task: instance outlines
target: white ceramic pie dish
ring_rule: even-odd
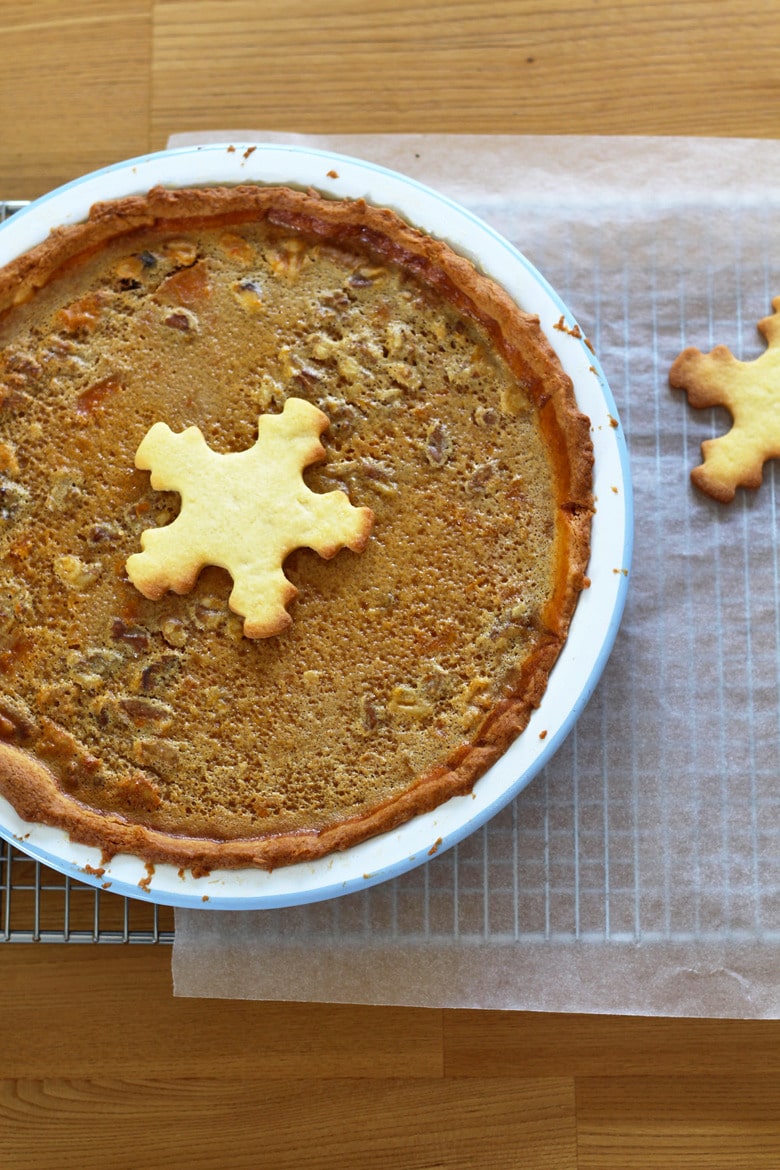
[[[541,325],[574,385],[578,404],[591,420],[595,457],[594,486],[597,508],[593,523],[589,589],[581,595],[563,651],[551,675],[544,699],[524,733],[477,783],[471,795],[454,798],[396,830],[315,862],[283,867],[270,873],[256,869],[215,871],[199,879],[168,865],[147,866],[142,860],[122,854],[103,864],[99,850],[73,843],[64,831],[22,821],[8,802],[0,798],[0,834],[33,857],[74,878],[128,896],[176,906],[228,909],[269,908],[322,900],[361,889],[396,876],[431,859],[480,827],[520,792],[555,753],[589,700],[611,651],[623,611],[630,569],[633,518],[628,456],[614,401],[596,358],[559,296],[514,246],[464,208],[414,180],[366,161],[297,146],[238,143],[181,148],[141,157],[87,175],[40,198],[0,227],[0,267],[45,238],[52,227],[83,220],[94,202],[146,191],[159,183],[174,187],[255,182],[311,187],[336,197],[360,197],[395,210],[411,223],[448,242],[509,291],[522,308],[539,316]]]

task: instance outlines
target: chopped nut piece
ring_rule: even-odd
[[[231,612],[227,616],[226,624],[225,625],[227,637],[236,642],[242,642],[244,637],[243,628],[243,621],[240,616]]]
[[[477,426],[494,426],[498,420],[498,415],[494,408],[479,405],[474,412],[474,420]]]
[[[471,730],[483,716],[484,712],[492,707],[491,688],[490,679],[479,677],[471,680],[452,701],[454,705],[462,711],[460,723],[465,730]]]
[[[374,367],[384,356],[382,347],[369,336],[360,335],[357,339],[357,351],[361,359]]]
[[[4,473],[12,477],[18,475],[20,470],[15,447],[12,443],[0,442],[0,472]]]
[[[180,648],[185,645],[188,636],[186,627],[183,621],[174,617],[168,617],[161,624],[161,632],[166,642],[173,647]]]
[[[321,303],[324,310],[332,314],[350,307],[350,300],[344,289],[335,289],[323,293],[321,297]]]
[[[117,790],[125,806],[133,810],[150,811],[160,806],[161,798],[158,787],[151,779],[139,773],[120,782],[117,786]]]
[[[164,255],[174,263],[179,266],[190,266],[194,264],[197,258],[197,245],[191,240],[177,238],[166,242],[163,247]]]
[[[195,623],[200,629],[216,629],[226,620],[228,613],[227,601],[217,596],[206,596],[200,600],[195,609],[194,617]]]
[[[259,313],[263,310],[262,287],[259,281],[252,279],[247,279],[236,283],[232,287],[233,295],[242,307],[251,313]]]
[[[357,470],[360,465],[358,460],[353,459],[351,460],[337,460],[329,462],[326,466],[321,469],[321,474],[328,477],[339,477],[348,475]]]
[[[360,702],[360,721],[362,729],[366,732],[373,732],[383,719],[384,714],[381,705],[377,703],[375,699],[368,695],[362,695]]]
[[[421,721],[433,715],[433,705],[421,695],[416,688],[406,685],[400,685],[393,688],[387,707],[388,713],[394,718],[402,720]]]
[[[119,706],[122,712],[131,719],[135,725],[141,727],[150,725],[161,732],[166,730],[172,725],[174,713],[173,709],[159,699],[129,696],[119,698]]]
[[[81,342],[77,343],[56,335],[40,350],[40,358],[47,375],[52,368],[57,370],[56,376],[51,375],[50,386],[59,387],[76,378],[80,379],[91,374],[91,367],[79,348]]]
[[[83,591],[91,587],[98,579],[102,570],[102,565],[99,561],[89,564],[84,562],[77,556],[68,554],[56,557],[54,563],[54,570],[59,580],[69,588],[78,591]]]
[[[75,671],[72,676],[78,686],[91,693],[95,693],[105,686],[105,680],[101,675],[87,672]]]
[[[123,258],[116,266],[115,271],[118,278],[122,281],[126,281],[137,282],[143,273],[144,269],[144,264],[140,256],[135,255]]]
[[[454,684],[454,676],[438,663],[434,662],[429,666],[420,683],[420,689],[426,698],[433,702],[451,696]]]
[[[112,625],[111,635],[113,639],[130,647],[137,654],[148,650],[150,639],[149,632],[141,626],[135,625],[129,625],[119,618],[114,618]]]
[[[297,384],[304,388],[308,388],[317,387],[323,376],[320,370],[309,365],[310,366],[303,366],[295,373],[295,380]]]
[[[285,398],[285,389],[283,384],[266,372],[262,373],[259,383],[251,387],[252,398],[265,413],[273,404],[279,404]]]
[[[179,655],[169,653],[165,653],[160,657],[154,659],[150,662],[139,666],[134,673],[131,685],[135,693],[141,692],[147,694],[168,687],[172,685],[178,672],[181,668],[181,660]]]
[[[71,676],[79,686],[91,693],[95,693],[100,690],[106,685],[106,681],[122,661],[122,655],[115,651],[97,649],[86,654],[75,651],[71,651],[68,656],[68,663]]]
[[[248,265],[252,263],[255,258],[255,253],[253,247],[244,237],[232,232],[224,232],[219,239],[219,246],[233,259],[239,263]]]
[[[194,334],[199,332],[199,322],[197,317],[192,311],[182,307],[167,315],[164,319],[164,324],[183,333],[190,333]]]
[[[120,539],[121,535],[120,530],[113,524],[106,522],[100,522],[93,525],[89,533],[89,539],[92,544],[111,544]]]
[[[30,395],[7,383],[0,382],[0,409],[11,412],[23,410],[31,401]]]
[[[123,384],[117,376],[111,375],[102,379],[79,394],[75,401],[76,412],[82,421],[88,421],[101,412],[107,400],[124,389]]]
[[[132,753],[134,761],[144,767],[150,768],[154,771],[163,774],[176,767],[179,751],[179,746],[174,740],[155,738],[151,739],[139,738],[133,741]]]
[[[30,494],[27,488],[9,479],[5,475],[0,475],[0,533],[5,525],[20,521],[30,505]]]
[[[267,258],[270,268],[276,276],[287,277],[294,277],[300,270],[305,258],[307,245],[304,240],[297,238],[291,238],[284,241],[276,248],[269,251]]]
[[[199,308],[211,296],[212,288],[207,266],[204,260],[193,265],[176,271],[162,282],[154,294],[154,299],[160,303],[167,304],[193,309]]]
[[[349,383],[353,383],[360,379],[363,373],[359,364],[351,355],[344,353],[339,353],[337,360],[337,366],[339,374]]]
[[[17,350],[9,353],[6,358],[5,366],[8,373],[16,375],[23,379],[35,380],[41,376],[43,372],[39,363],[27,353]]]
[[[490,707],[492,702],[490,694],[491,683],[489,679],[480,677],[471,680],[466,689],[466,701],[486,708]]]
[[[282,378],[286,381],[291,380],[298,372],[297,368],[293,363],[291,351],[289,345],[282,345],[279,349],[277,356],[279,364],[279,371]]]
[[[491,461],[476,467],[473,472],[468,482],[468,491],[473,494],[478,494],[484,491],[492,478],[496,470],[495,463]]]
[[[429,429],[426,435],[425,453],[428,461],[433,467],[440,468],[447,463],[453,452],[453,444],[445,426],[437,420]]]
[[[518,383],[513,383],[503,387],[500,396],[500,408],[503,414],[515,417],[525,412],[528,408],[528,399],[525,389]]]
[[[393,380],[404,388],[411,390],[419,390],[422,385],[422,377],[420,371],[407,363],[403,362],[393,362],[388,367],[388,372]]]
[[[521,600],[513,605],[510,611],[510,617],[513,622],[524,623],[528,621],[531,616],[531,610],[527,601]]]
[[[388,404],[398,401],[402,396],[403,392],[400,386],[394,385],[390,385],[375,391],[377,400],[383,404]]]
[[[391,467],[373,459],[365,458],[360,461],[360,467],[368,487],[384,496],[390,496],[396,494],[399,490]]]
[[[388,356],[398,356],[404,353],[409,343],[409,333],[408,328],[403,322],[397,321],[392,321],[386,326],[385,337],[385,342]]]
[[[312,338],[312,353],[316,360],[321,361],[326,361],[337,355],[341,343],[323,334],[315,334]]]
[[[347,402],[344,398],[331,395],[327,395],[323,400],[323,407],[335,426],[342,424],[352,427],[360,417],[358,408],[354,404]]]
[[[459,388],[467,385],[477,372],[473,363],[464,355],[459,354],[443,359],[443,371],[448,382],[452,385]]]
[[[80,470],[75,470],[68,468],[62,468],[53,474],[50,490],[46,498],[46,508],[53,511],[66,510],[76,505],[82,495],[83,475]]]
[[[105,290],[101,290],[96,292],[88,293],[70,305],[60,309],[55,318],[57,325],[67,333],[94,332],[106,306],[112,298],[112,294]]]

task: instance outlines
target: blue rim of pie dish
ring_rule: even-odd
[[[301,155],[374,173],[438,201],[491,236],[548,296],[582,347],[587,346],[587,362],[596,377],[604,404],[613,421],[613,435],[621,471],[624,521],[621,569],[609,622],[587,678],[562,721],[544,743],[539,756],[491,802],[437,841],[430,850],[423,848],[361,875],[324,883],[311,890],[240,895],[221,895],[211,888],[181,891],[154,888],[153,878],[141,885],[85,869],[84,865],[60,857],[0,824],[0,836],[32,858],[73,880],[136,900],[181,908],[216,910],[272,909],[317,902],[354,893],[388,881],[427,863],[476,832],[512,801],[549,762],[570,733],[593,694],[614,647],[624,611],[632,562],[634,511],[629,455],[615,400],[601,366],[561,297],[523,253],[491,225],[456,201],[411,177],[368,160],[305,145],[238,141],[230,147],[224,142],[174,148],[125,160],[78,177],[41,196],[0,225],[0,240],[7,230],[18,232],[19,223],[52,199],[111,174],[182,156],[229,149],[239,155],[250,149],[255,162],[266,153]],[[220,184],[270,182],[257,176],[246,175],[237,180],[219,179]],[[194,178],[184,185],[205,185]]]

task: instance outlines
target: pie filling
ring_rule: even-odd
[[[88,223],[62,231],[0,273],[0,790],[25,819],[62,826],[77,840],[202,872],[217,866],[278,866],[344,848],[466,791],[522,730],[562,647],[587,568],[592,500],[590,426],[537,323],[462,258],[385,211],[284,189],[235,188],[152,193],[95,208]],[[219,562],[205,565],[190,591],[147,598],[126,571],[145,530],[171,526],[183,507],[177,491],[153,489],[150,473],[135,466],[136,450],[155,422],[177,434],[196,426],[213,453],[240,453],[256,444],[260,416],[279,413],[293,397],[318,407],[329,423],[320,440],[326,454],[301,473],[311,493],[344,492],[354,509],[369,509],[374,521],[362,551],[344,547],[327,559],[305,546],[290,551],[281,565],[290,588],[288,627],[269,637],[246,637],[242,616],[227,604],[235,581]]]

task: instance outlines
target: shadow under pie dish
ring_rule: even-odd
[[[63,227],[8,263],[0,276],[0,452],[3,504],[0,790],[18,816],[99,851],[102,871],[120,854],[195,876],[232,869],[295,870],[367,848],[463,797],[508,751],[541,703],[591,568],[593,428],[574,396],[571,380],[537,320],[458,251],[371,200],[267,182],[235,185],[227,175],[224,185],[156,185],[95,204],[86,219]],[[181,522],[188,501],[134,462],[141,442],[156,423],[179,437],[196,426],[210,452],[227,457],[251,449],[267,419],[286,415],[289,403],[306,403],[323,415],[322,451],[301,473],[308,493],[335,494],[372,521],[360,541],[325,556],[296,546],[281,559],[287,588],[282,627],[254,637],[222,554],[205,552],[193,578],[145,597],[128,573],[147,531],[163,532]]]

